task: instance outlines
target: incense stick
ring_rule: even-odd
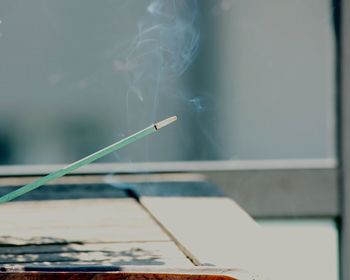
[[[36,189],[48,182],[63,176],[102,157],[113,152],[118,150],[148,135],[153,133],[162,128],[177,120],[177,116],[173,116],[150,126],[121,140],[94,153],[81,159],[58,170],[51,173],[13,191],[1,197],[0,198],[0,204],[8,202],[31,191]]]

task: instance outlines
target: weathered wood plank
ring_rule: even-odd
[[[17,265],[15,264],[30,265],[69,265],[73,266],[82,265],[114,265],[118,266],[131,265],[162,265],[184,267],[191,267],[192,263],[178,250],[174,243],[170,241],[164,242],[127,243],[91,244],[77,244],[55,245],[20,246],[0,247],[0,266],[8,264]]]
[[[65,243],[74,241],[91,243],[104,242],[158,241],[170,240],[169,238],[154,221],[134,199],[128,198],[122,199],[89,199],[73,200],[51,201],[17,202],[5,204],[0,206],[0,244],[44,244]]]
[[[188,255],[199,265],[207,264],[222,267],[237,267],[254,271],[265,271],[266,260],[263,234],[259,226],[233,201],[227,198],[187,198],[189,197],[176,198],[142,197],[141,202],[150,212],[166,229],[174,238]]]
[[[210,270],[206,268],[178,269],[168,269],[161,270],[153,268],[149,270],[144,268],[138,269],[125,267],[119,268],[119,267],[114,270],[106,270],[108,271],[101,270],[95,271],[93,267],[91,271],[63,271],[59,272],[55,271],[42,271],[38,272],[34,270],[30,272],[26,271],[13,271],[2,273],[0,275],[1,280],[9,279],[13,280],[22,279],[32,280],[47,279],[45,280],[53,279],[66,280],[79,279],[88,280],[92,279],[107,280],[123,280],[127,279],[140,280],[151,280],[155,279],[164,280],[238,280],[255,280],[264,279],[259,276],[241,270],[227,269],[214,269]]]

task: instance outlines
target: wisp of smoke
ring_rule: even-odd
[[[160,93],[165,92],[164,89],[173,83],[186,71],[193,61],[198,51],[200,36],[197,20],[198,18],[198,9],[196,0],[156,0],[151,2],[147,8],[147,12],[145,16],[138,24],[138,33],[124,61],[116,61],[114,66],[117,70],[124,71],[128,74],[129,88],[127,94],[127,100],[130,93],[136,94],[141,102],[144,100],[144,94],[149,93],[148,98],[153,98],[154,102],[154,119],[158,105]]]
[[[155,20],[155,24],[140,30],[139,38],[141,42],[143,41],[156,40],[157,48],[162,61],[161,70],[167,75],[173,78],[176,78],[183,74],[192,62],[197,52],[199,44],[199,30],[196,25],[196,21],[198,16],[197,1],[179,0],[168,1],[158,0],[153,2],[149,5],[148,10]]]

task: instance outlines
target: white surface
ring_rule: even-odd
[[[270,239],[272,245],[271,252],[267,252],[268,258],[274,262],[274,270],[271,275],[273,279],[296,280],[308,280],[312,279],[323,280],[334,280],[338,279],[338,240],[336,224],[331,220],[297,220],[293,221],[281,220],[276,221],[261,221],[260,223]]]

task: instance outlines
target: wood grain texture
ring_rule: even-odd
[[[163,242],[150,242],[128,243],[113,243],[91,244],[73,244],[51,245],[21,246],[0,246],[0,266],[7,265],[43,265],[47,266],[56,265],[78,266],[85,265],[112,265],[116,266],[135,265],[151,266],[161,265],[183,267],[193,267],[192,263],[185,257],[171,241]]]
[[[128,198],[122,199],[89,199],[73,200],[51,201],[17,202],[5,204],[0,206],[0,219],[1,223],[0,236],[0,244],[11,244],[15,245],[34,244],[59,244],[73,242],[84,242],[88,243],[107,242],[160,241],[170,241],[169,237],[164,233],[154,221],[134,199]]]
[[[256,236],[258,227],[251,218],[232,201],[222,197],[160,197],[141,197],[142,206],[135,200],[130,198],[108,199],[90,199],[51,201],[15,202],[0,206],[0,267],[6,271],[15,269],[19,266],[25,266],[25,270],[36,267],[57,269],[57,265],[71,268],[80,267],[113,266],[117,267],[135,265],[143,266],[193,267],[192,263],[186,258],[186,254],[193,257],[199,264],[218,265],[228,267],[248,267],[244,261],[253,256],[242,253],[246,249],[251,252],[250,245],[257,249],[252,241]],[[117,279],[121,275],[126,279],[149,279],[139,274],[125,275],[114,273],[93,273],[81,275],[80,273],[68,272],[61,273],[55,272],[48,273],[41,270],[45,279],[75,279]],[[1,272],[0,279],[38,279],[38,273],[21,272]],[[173,274],[166,279],[195,279],[191,276]],[[182,253],[166,232],[169,232],[183,249]],[[244,276],[232,279],[258,279],[244,273]],[[149,274],[150,278],[163,279],[161,274]]]
[[[37,201],[16,202],[0,205],[0,266],[27,265],[43,265],[47,266],[58,265],[75,266],[98,265],[114,265],[118,266],[127,265],[161,265],[185,267],[192,267],[192,263],[187,258],[175,245],[166,234],[137,201],[131,198],[121,198],[117,199],[96,199]]]
[[[7,271],[0,274],[0,280],[32,279],[38,280],[43,279],[94,279],[118,279],[123,279],[146,280],[150,279],[167,280],[263,280],[261,276],[252,274],[243,270],[233,269],[205,268],[188,268],[190,269],[172,268],[146,267],[120,267],[110,268],[110,270],[104,270],[106,267],[100,267],[93,271],[87,271],[83,268],[73,271],[66,271],[62,270],[58,271],[49,271],[41,270],[28,272],[20,268],[15,271]]]
[[[264,272],[269,269],[266,256],[265,238],[259,226],[233,201],[227,198],[176,198],[142,197],[141,202],[178,243],[189,256],[199,265],[213,265],[221,267],[237,267],[258,272]]]

